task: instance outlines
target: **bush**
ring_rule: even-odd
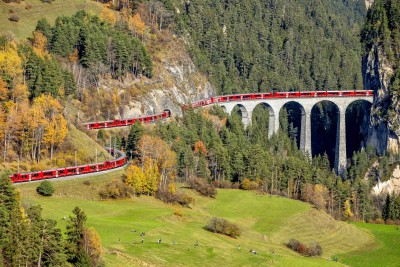
[[[175,209],[174,211],[174,215],[178,216],[179,217],[183,217],[183,213],[182,209],[178,208],[180,209]]]
[[[215,198],[216,194],[217,196],[217,191],[215,188],[215,187],[201,179],[197,179],[199,178],[195,179],[192,179],[188,181],[189,186],[193,189],[199,193],[204,196]]]
[[[88,186],[91,185],[91,181],[89,180],[85,180],[83,183],[83,184]]]
[[[240,187],[241,189],[246,190],[254,190],[258,189],[258,185],[259,186],[257,182],[249,180],[250,179],[246,178],[241,182]]]
[[[375,220],[375,224],[384,224],[384,220],[382,218],[378,218]]]
[[[99,193],[101,199],[116,199],[129,198],[134,195],[133,194],[131,187],[127,186],[122,182],[117,180],[113,180],[105,185],[105,188],[101,189]]]
[[[321,256],[323,251],[322,252],[322,248],[319,243],[315,242],[312,242],[308,247],[303,243],[302,243],[295,239],[290,239],[287,245],[287,247],[303,255],[312,256]]]
[[[32,5],[30,4],[29,4],[24,8],[27,10],[28,10],[32,9]]]
[[[239,189],[240,185],[240,184],[236,182],[237,183],[232,183],[231,186],[232,189]]]
[[[228,189],[232,188],[232,184],[229,180],[219,181],[216,180],[212,182],[212,185],[216,188]]]
[[[19,18],[20,20],[19,16],[15,15],[11,15],[9,18],[10,21],[15,22],[19,22]]]
[[[194,199],[186,194],[184,193],[176,193],[174,194],[166,190],[163,190],[159,189],[156,193],[156,197],[165,203],[170,204],[178,204],[185,207],[189,207],[190,204],[194,202]]]
[[[47,196],[52,196],[52,195],[54,192],[55,191],[53,186],[52,185],[49,181],[45,180],[46,181],[41,182],[39,186],[38,186],[36,190],[40,195]]]
[[[222,218],[212,218],[208,224],[208,225],[204,227],[207,230],[216,233],[224,234],[231,237],[236,238],[241,235],[241,231],[238,226]]]
[[[393,220],[389,219],[388,218],[385,222],[385,224],[390,225],[394,225],[395,224]]]

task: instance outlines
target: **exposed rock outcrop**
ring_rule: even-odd
[[[384,182],[378,182],[372,189],[372,193],[375,195],[379,195],[384,194],[382,195],[390,194],[394,192],[396,194],[400,193],[400,166],[398,165],[396,169],[393,171],[392,176],[390,179]]]
[[[124,94],[133,88],[138,92],[132,97],[119,107],[116,118],[125,118],[136,117],[161,112],[165,109],[171,110],[173,115],[181,115],[182,111],[181,108],[182,104],[209,97],[215,94],[215,90],[205,76],[198,71],[191,59],[182,40],[172,36],[166,35],[167,37],[163,36],[162,44],[152,51],[154,67],[153,71],[154,75],[152,79],[142,78],[133,80],[125,79],[123,82],[114,80],[104,80],[100,81],[100,87],[108,89],[113,88],[118,88],[120,95],[126,95]]]

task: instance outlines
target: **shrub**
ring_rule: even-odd
[[[15,15],[11,15],[9,18],[10,21],[15,22],[19,22],[19,18],[20,20],[19,16]]]
[[[394,225],[395,224],[393,220],[389,219],[388,218],[385,222],[385,224],[390,225]]]
[[[215,198],[215,197],[217,194],[215,187],[201,179],[197,179],[199,178],[195,179],[192,179],[188,181],[189,186],[193,189],[199,193],[204,196]]]
[[[29,4],[24,8],[27,10],[28,10],[32,9],[32,5],[30,4]]]
[[[56,160],[56,165],[59,167],[65,167],[67,166],[66,161],[65,159],[61,158]]]
[[[319,243],[315,242],[312,242],[309,247],[308,246],[307,252],[309,256],[321,256],[322,254],[322,248]]]
[[[239,189],[240,185],[239,183],[232,183],[231,186],[232,189]]]
[[[109,183],[106,184],[104,188],[99,191],[100,198],[103,199],[117,199],[128,198],[132,196],[133,196],[133,192],[131,188],[127,186],[122,182],[117,180],[114,180]]]
[[[378,218],[375,220],[375,224],[384,224],[384,220],[382,218]]]
[[[322,252],[322,248],[319,243],[315,242],[312,242],[308,247],[303,243],[302,243],[295,239],[290,239],[288,243],[287,242],[287,247],[303,255],[312,256],[321,256],[323,251]]]
[[[212,218],[209,222],[205,227],[206,230],[216,233],[224,234],[231,237],[236,238],[240,236],[241,232],[240,228],[236,225],[222,218]]]
[[[49,181],[45,180],[46,181],[41,182],[37,188],[36,190],[40,195],[47,196],[52,196],[52,195],[54,192],[55,191],[53,186],[52,185]]]
[[[230,189],[232,187],[232,183],[229,181],[228,180],[220,181],[215,180],[215,181],[212,182],[212,185],[217,188]]]
[[[247,178],[246,178],[241,182],[240,187],[241,189],[246,190],[254,190],[258,189],[258,183],[254,181],[252,181]]]
[[[174,194],[166,190],[163,190],[159,189],[156,193],[156,198],[157,198],[164,202],[168,204],[178,204],[185,207],[189,207],[190,204],[194,202],[194,199],[186,194],[184,193],[176,193]]]
[[[174,215],[178,216],[179,217],[183,217],[183,210],[179,208],[178,208],[174,210]]]

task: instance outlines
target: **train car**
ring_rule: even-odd
[[[124,166],[128,161],[125,153],[121,151],[116,150],[112,149],[108,149],[111,153],[115,153],[118,157],[117,159],[106,161],[102,163],[98,163],[86,165],[75,166],[63,168],[53,169],[33,172],[19,173],[14,174],[10,176],[12,182],[15,183],[27,182],[32,181],[65,177],[81,174],[85,174],[112,169]]]

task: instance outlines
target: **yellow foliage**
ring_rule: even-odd
[[[84,242],[86,252],[90,259],[91,264],[89,265],[94,266],[99,266],[99,265],[101,261],[102,249],[102,245],[101,240],[99,235],[93,227],[89,227],[85,232],[84,236],[86,242]]]
[[[184,214],[182,209],[180,208],[176,208],[174,211],[174,215],[178,216],[179,217],[183,217]]]
[[[72,63],[77,63],[79,59],[78,49],[76,48],[75,47],[74,52],[71,53],[68,57],[69,61]]]
[[[144,175],[143,171],[139,167],[135,165],[132,165],[128,167],[127,172],[127,176],[125,180],[125,184],[132,187],[135,195],[144,193],[144,189],[146,181],[145,175]]]
[[[256,190],[258,187],[258,183],[247,178],[246,178],[241,182],[240,187],[244,190]]]
[[[106,7],[104,7],[101,12],[100,15],[100,17],[102,20],[107,22],[114,26],[116,22],[116,17],[113,11]]]
[[[344,204],[344,220],[348,221],[353,217],[353,213],[351,212],[350,201],[347,199]]]
[[[168,185],[168,191],[172,194],[176,194],[176,187],[174,182],[170,182]]]
[[[50,56],[50,55],[46,49],[47,43],[47,38],[42,33],[38,31],[34,31],[33,34],[32,44],[33,50],[35,54],[42,58],[46,56]]]
[[[129,29],[136,33],[136,34],[143,35],[143,34],[145,30],[145,24],[142,20],[139,14],[140,13],[137,13],[133,15],[135,16],[130,17],[128,25]]]
[[[62,143],[66,137],[68,130],[67,126],[67,122],[63,116],[61,115],[63,114],[58,114],[48,122],[45,128],[45,134],[44,132],[43,142],[49,146],[51,151],[51,158],[53,157],[53,153],[54,147]]]
[[[4,101],[7,100],[9,96],[7,95],[9,94],[6,82],[0,77],[0,101]]]
[[[4,73],[7,76],[11,77],[11,79],[15,82],[22,81],[23,68],[22,67],[22,60],[18,54],[18,52],[16,46],[10,44],[6,44],[4,48],[0,50],[0,72]]]
[[[29,92],[27,86],[23,84],[19,83],[18,84],[17,83],[12,91],[12,97],[15,102],[21,102],[27,99],[29,95]]]
[[[144,193],[150,195],[156,192],[161,179],[158,167],[156,166],[158,165],[153,165],[153,166],[145,171],[146,182],[144,186]]]

